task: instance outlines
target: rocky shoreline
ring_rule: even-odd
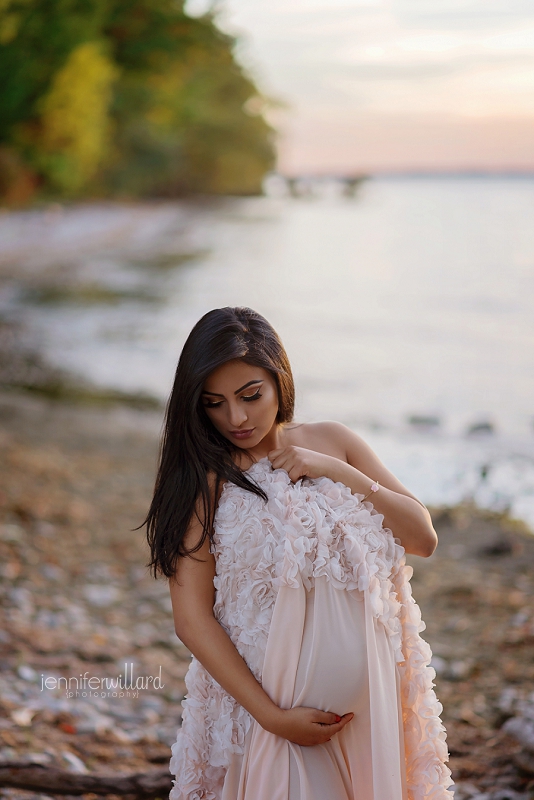
[[[2,623],[0,627],[0,762],[24,762],[65,769],[74,773],[110,775],[140,772],[167,765],[179,720],[189,654],[175,637],[166,581],[153,581],[145,566],[148,556],[143,530],[134,530],[142,522],[151,493],[162,410],[142,410],[119,404],[91,406],[56,401],[13,391],[0,394],[0,586]],[[443,702],[457,800],[517,800],[534,796],[534,537],[510,519],[464,506],[433,511],[441,545],[431,559],[410,558],[414,568],[413,591],[428,626],[424,637],[431,643],[437,675],[436,692]],[[33,799],[48,796],[15,789],[0,789],[0,797]],[[78,694],[67,695],[67,679]],[[150,677],[146,688],[135,681]]]
[[[135,412],[121,406],[98,409],[62,404],[10,393],[0,397],[0,438],[2,479],[0,541],[2,616],[0,647],[0,690],[3,718],[0,722],[0,761],[33,762],[67,769],[112,774],[140,771],[155,764],[169,762],[169,744],[175,739],[184,687],[183,678],[191,656],[175,637],[167,585],[148,576],[144,533],[134,530],[142,521],[151,487],[160,420],[157,414]],[[148,688],[136,688],[137,677],[160,676],[161,685],[150,681]],[[113,697],[113,683],[121,674],[124,696]],[[1,797],[28,797],[28,793],[4,789]],[[78,679],[79,695],[67,696],[65,683],[75,690]],[[111,692],[104,684],[111,681]]]

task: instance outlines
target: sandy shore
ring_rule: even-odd
[[[0,395],[0,590],[3,616],[0,641],[0,696],[5,719],[0,723],[0,760],[28,759],[38,763],[103,773],[135,771],[167,763],[177,727],[189,654],[175,637],[166,582],[151,579],[145,567],[148,555],[143,531],[132,530],[142,522],[151,493],[162,412],[131,409],[117,404],[98,408],[54,402],[13,392]],[[522,746],[501,728],[506,719],[525,712],[534,680],[534,538],[508,519],[464,507],[433,512],[441,544],[431,559],[410,558],[414,567],[413,590],[428,627],[424,636],[431,643],[437,674],[437,694],[443,704],[454,778],[459,784],[457,798],[471,798],[483,791],[504,798],[527,797],[534,788],[534,773],[520,768]],[[135,676],[161,676],[163,687],[140,690],[138,697],[70,698],[58,690],[42,689],[46,677],[90,675],[104,679],[124,672],[124,663],[133,664]],[[0,789],[1,797],[29,797],[28,793]]]

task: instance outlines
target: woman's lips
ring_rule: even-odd
[[[256,428],[250,428],[252,429],[240,430],[232,431],[230,432],[231,436],[237,439],[245,439],[251,436],[255,429]]]

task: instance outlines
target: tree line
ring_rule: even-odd
[[[213,13],[194,18],[185,13],[183,0],[0,0],[0,197],[5,204],[20,204],[36,198],[135,197],[172,197],[194,193],[219,194],[254,194],[260,192],[263,176],[274,164],[274,133],[262,114],[266,102],[234,55],[235,40],[218,28]]]

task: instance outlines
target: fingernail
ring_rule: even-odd
[[[341,718],[339,715],[335,715],[336,719],[336,723],[340,722]]]

